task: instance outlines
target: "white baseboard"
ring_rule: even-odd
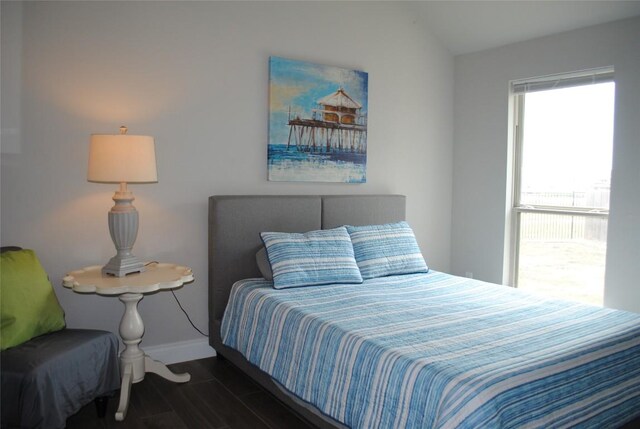
[[[199,339],[152,346],[147,346],[143,347],[145,353],[155,360],[158,360],[166,364],[170,364],[199,359],[216,356],[216,351],[210,346],[207,338]]]

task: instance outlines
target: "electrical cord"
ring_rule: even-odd
[[[171,290],[171,292],[179,307],[185,315],[187,319],[193,328],[202,335],[206,337],[208,337],[209,336],[202,331],[194,324],[186,310],[183,308],[174,291],[175,290]],[[160,262],[156,261],[151,261],[145,264],[145,266],[147,266],[151,264],[157,264]]]
[[[172,289],[171,292],[173,295],[179,307],[183,312],[194,329],[204,336],[207,337],[209,336],[203,332],[198,328],[195,325],[188,314],[182,306],[175,293]]]

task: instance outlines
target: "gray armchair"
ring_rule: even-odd
[[[104,331],[66,328],[61,330],[41,335],[17,346],[2,351],[0,355],[1,403],[1,428],[65,428],[67,418],[95,399],[100,417],[105,415],[108,396],[118,389],[120,383],[118,354],[118,338],[112,333]],[[2,248],[1,251],[16,250],[16,248]]]

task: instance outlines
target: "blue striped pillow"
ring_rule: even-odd
[[[392,275],[428,272],[428,268],[416,240],[413,232],[408,223],[404,222],[380,225],[358,226],[350,226],[346,227],[351,238],[356,260],[363,279],[367,279]]]
[[[355,259],[350,237],[345,227],[334,228],[336,229],[313,231],[302,234],[298,233],[264,232],[260,234],[265,246],[273,274],[274,288],[281,289],[302,286],[307,286],[340,283],[362,283],[361,274]]]

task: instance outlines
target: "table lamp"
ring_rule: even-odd
[[[132,135],[127,135],[127,127],[121,126],[119,135],[97,134],[91,134],[87,180],[90,182],[105,183],[119,183],[120,187],[115,193],[113,197],[115,204],[108,214],[109,231],[117,252],[102,269],[103,274],[107,274],[122,277],[128,274],[144,271],[144,264],[131,252],[138,233],[138,213],[132,203],[134,199],[132,192],[127,189],[127,183],[157,183],[157,174],[154,141],[152,136]]]

